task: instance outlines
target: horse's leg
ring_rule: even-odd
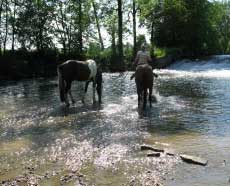
[[[71,82],[70,84],[69,87],[70,85],[69,91],[69,95],[71,99],[73,105],[74,103],[75,105],[75,101],[72,95],[71,88]]]
[[[144,89],[144,93],[143,104],[143,109],[145,109],[147,100],[147,89]]]
[[[152,106],[152,85],[149,89],[149,103],[151,109]]]
[[[138,97],[138,108],[140,106],[141,102],[141,96],[142,98],[141,94],[141,90],[140,86],[137,82],[136,80],[136,89]]]
[[[141,95],[142,94],[138,93],[138,106],[140,106],[141,100]]]
[[[65,102],[67,107],[69,107],[70,103],[69,105],[68,97],[68,93],[71,87],[71,83],[66,81],[65,94]]]
[[[85,84],[84,94],[82,98],[82,102],[84,105],[85,101],[85,97],[88,89],[88,84],[89,86],[90,81],[87,81]]]
[[[95,96],[96,86],[96,82],[94,77],[93,82],[93,103],[97,102],[96,101]]]
[[[101,85],[97,84],[96,88],[98,96],[98,102],[101,103],[102,87],[102,85],[100,84]]]
[[[138,108],[140,106],[141,102],[142,94],[141,96],[141,91],[137,89],[138,101]]]
[[[102,77],[102,72],[100,68],[97,69],[96,79],[95,77],[96,83],[96,89],[98,97],[98,102],[101,103],[102,89],[102,80],[103,82]]]

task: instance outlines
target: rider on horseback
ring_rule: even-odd
[[[135,59],[134,64],[135,66],[145,64],[149,64],[147,63],[152,61],[152,60],[149,55],[148,55],[146,51],[146,47],[144,43],[143,45],[142,43],[141,50],[137,52],[137,55]]]
[[[149,64],[149,62],[153,62],[152,61],[151,57],[147,54],[146,49],[146,48],[145,44],[142,44],[141,46],[141,50],[137,52],[137,55],[134,62],[134,66],[137,67],[139,65]],[[135,76],[135,72],[130,78],[132,80]],[[157,77],[159,76],[154,73],[152,74],[156,77]]]

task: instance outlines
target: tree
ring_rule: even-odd
[[[138,2],[141,4],[141,17],[143,24],[145,24],[151,33],[151,43],[155,42],[156,45],[160,47],[179,48],[183,49],[184,53],[192,56],[196,56],[204,53],[207,47],[210,37],[209,33],[213,32],[212,31],[212,26],[209,20],[210,7],[211,3],[206,0],[160,0],[156,1],[153,0],[149,1]]]
[[[49,34],[50,32],[51,27],[50,27],[52,19],[52,7],[51,7],[44,1],[26,1],[26,3],[22,2],[19,13],[18,12],[18,17],[15,24],[16,24],[17,30],[16,35],[17,33],[17,38],[22,48],[27,49],[31,49],[35,47],[39,53],[43,53],[45,49],[50,47],[54,44],[52,44],[52,39]]]
[[[98,32],[99,40],[101,48],[101,50],[104,50],[104,44],[102,39],[100,26],[98,17],[97,12],[97,6],[95,2],[93,1],[95,0],[92,0],[92,3],[94,14],[95,19]]]
[[[223,10],[219,12],[223,13],[220,15],[220,19],[217,25],[217,30],[219,34],[219,41],[222,54],[223,53],[229,53],[230,51],[230,2],[223,2],[223,4],[221,4],[221,10]]]
[[[154,54],[154,50],[155,42],[154,38],[157,31],[155,30],[157,29],[156,25],[158,25],[160,20],[162,9],[162,1],[160,0],[152,0],[146,1],[138,0],[138,5],[140,8],[140,15],[139,19],[140,19],[141,26],[146,26],[151,37],[150,40],[151,44],[151,48],[150,53],[152,57]]]
[[[2,0],[0,3],[0,57],[2,54],[2,29],[1,31],[2,25],[2,20],[3,6],[4,1]]]
[[[8,31],[9,31],[8,27],[9,23],[9,4],[8,0],[5,0],[5,35],[3,41],[3,51],[4,55],[6,51],[6,47],[8,36]]]
[[[17,5],[17,0],[12,0],[13,6],[13,10],[11,12],[11,17],[10,21],[11,19],[10,23],[11,21],[12,31],[12,45],[11,49],[14,53],[15,47],[15,33],[16,29],[15,24],[16,15]]]
[[[117,0],[118,6],[118,51],[119,59],[119,63],[121,66],[121,68],[124,68],[123,53],[123,20],[122,5],[122,0]]]
[[[136,17],[137,11],[136,0],[133,0],[132,5],[132,10],[133,24],[133,56],[134,58],[137,52],[137,47],[136,43],[137,39],[136,36],[137,38],[136,34],[137,36],[136,31]]]

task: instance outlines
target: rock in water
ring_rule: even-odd
[[[157,152],[164,152],[164,150],[159,148],[154,147],[145,145],[141,145],[141,150],[151,150]]]
[[[189,163],[198,164],[199,165],[206,166],[208,162],[208,160],[205,160],[201,158],[189,155],[183,154],[180,155],[180,156],[183,161]]]
[[[165,150],[166,155],[171,156],[175,156],[177,154],[172,150]]]
[[[151,153],[147,154],[147,157],[160,157],[160,153],[158,152],[153,152],[155,153]]]

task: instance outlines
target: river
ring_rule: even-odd
[[[152,185],[159,183],[169,186],[186,186],[190,185],[197,186],[224,186],[230,184],[230,93],[230,56],[214,56],[208,59],[193,61],[185,60],[177,62],[166,69],[154,71],[160,76],[154,82],[154,93],[156,100],[151,109],[147,107],[146,111],[140,112],[137,107],[137,98],[134,81],[130,81],[131,72],[120,73],[103,73],[103,88],[102,105],[92,104],[92,90],[90,86],[86,99],[85,106],[80,102],[81,88],[78,83],[73,83],[72,92],[78,102],[67,109],[60,105],[57,82],[57,78],[15,81],[0,81],[0,183],[5,184],[9,183],[35,185],[93,185],[97,186],[144,185]],[[157,158],[146,156],[145,152],[140,151],[140,144],[153,145],[172,150],[177,154],[183,153],[201,157],[208,160],[208,166],[202,166],[184,163],[178,156],[170,156],[163,154]]]

